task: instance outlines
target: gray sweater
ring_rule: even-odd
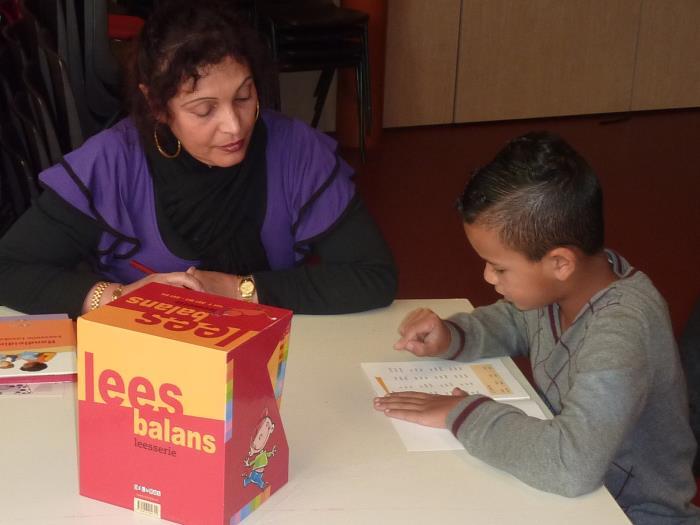
[[[466,361],[488,356],[529,355],[536,387],[555,416],[547,421],[529,417],[516,408],[478,396],[469,396],[450,413],[447,425],[473,456],[508,472],[536,488],[567,496],[583,495],[604,484],[635,525],[700,523],[700,510],[689,503],[696,490],[691,465],[697,445],[688,425],[688,407],[683,376],[665,302],[646,275],[631,268],[626,260],[609,251],[610,262],[620,279],[591,298],[565,333],[561,334],[557,304],[533,311],[520,311],[504,301],[449,318],[452,343],[443,357]]]

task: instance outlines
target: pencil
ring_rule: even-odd
[[[390,392],[382,378],[383,377],[377,376],[375,376],[375,378],[378,383],[387,394],[388,394],[392,393]]]
[[[130,265],[134,268],[138,270],[147,275],[151,274],[156,273],[154,270],[143,264],[134,259],[130,259]]]

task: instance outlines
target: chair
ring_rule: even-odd
[[[67,63],[69,67],[71,82],[77,98],[83,97],[91,113],[95,116],[101,127],[108,127],[116,121],[121,113],[121,102],[113,93],[118,92],[119,78],[117,62],[111,52],[107,35],[108,27],[106,0],[89,0],[82,2],[71,0],[65,0],[65,10],[67,30],[67,46],[68,50]],[[79,39],[83,34],[83,42]]]
[[[138,35],[144,24],[144,20],[139,17],[129,15],[115,14],[110,13],[108,16],[108,36],[110,40],[132,40]]]
[[[42,134],[34,122],[34,118],[32,114],[32,106],[28,95],[24,92],[18,92],[14,99],[14,104],[10,107],[10,112],[20,122],[22,131],[26,138],[26,142],[28,149],[28,158],[32,173],[36,175],[51,166],[48,149]]]
[[[81,36],[77,19],[77,15],[74,0],[60,0],[64,2],[66,29],[66,43],[67,53],[64,57],[67,67],[70,82],[77,100],[83,101],[84,107],[88,107],[83,68],[82,47]],[[85,113],[81,112],[81,120],[87,118]],[[83,120],[82,124],[84,128],[90,124]]]
[[[22,125],[15,111],[11,109],[14,104],[14,91],[8,79],[0,73],[0,109],[2,109],[2,114],[6,115],[6,120],[3,120],[1,129],[3,134],[3,138],[17,151],[26,158],[28,157],[29,147]]]
[[[85,36],[87,42],[93,42],[98,36],[93,23],[90,30],[78,22],[98,10],[94,4],[104,5],[104,0],[79,3],[82,10],[78,11],[75,0],[26,0],[23,7],[23,13],[33,28],[32,34],[38,35],[38,38],[26,38],[26,47],[31,48],[31,56],[26,56],[21,68],[25,68],[29,60],[36,59],[40,63],[44,75],[48,74],[50,91],[44,93],[45,98],[51,100],[52,113],[63,151],[69,151],[79,146],[89,136],[112,123],[120,113],[120,103],[96,76],[85,70],[83,52],[84,47],[86,58],[94,57],[91,46],[83,46],[81,36]],[[106,74],[116,85],[116,66],[109,68],[113,62],[100,57],[101,72]]]
[[[3,35],[10,47],[15,63],[14,71],[20,77],[31,62],[37,67],[36,81],[35,85],[45,96],[51,112],[55,114],[55,103],[50,72],[45,56],[38,50],[45,40],[44,31],[32,14],[22,7],[22,18],[15,23],[4,28]]]
[[[31,117],[32,122],[41,135],[48,154],[49,163],[54,164],[60,161],[62,157],[62,151],[67,151],[67,148],[61,148],[54,124],[54,118],[44,96],[33,82],[29,74],[29,69],[26,69],[22,77],[24,90],[18,93],[15,98],[16,101],[21,100],[25,110],[24,114]]]
[[[38,170],[33,167],[29,161],[30,141],[25,134],[22,121],[15,106],[13,96],[9,89],[9,84],[4,77],[0,74],[0,109],[9,116],[0,125],[0,169],[4,176],[4,181],[8,196],[12,202],[15,215],[19,217],[30,204],[32,200],[38,196],[40,189],[37,183]]]
[[[15,94],[20,88],[22,81],[21,76],[16,73],[7,40],[1,40],[0,45],[0,112],[4,117],[0,122],[0,235],[6,231],[10,226],[26,209],[39,192],[36,182],[35,172],[27,159],[30,146],[21,121],[15,108]]]
[[[41,49],[45,54],[51,75],[56,104],[56,131],[64,140],[64,152],[71,151],[82,145],[86,137],[98,131],[98,125],[92,116],[83,100],[77,102],[69,77],[67,66],[63,58],[50,49],[45,48]]]
[[[2,162],[0,162],[0,239],[4,234],[15,221],[18,216],[16,212],[15,198],[12,186],[14,175],[9,173]]]
[[[338,7],[329,0],[297,0],[293,2],[285,2],[278,0],[259,0],[256,7],[259,29],[268,36],[273,58],[279,72],[308,71],[321,70],[320,76],[314,92],[316,100],[312,125],[316,127],[321,115],[332,79],[336,69],[350,67],[355,69],[358,106],[359,138],[361,157],[365,160],[365,136],[371,128],[371,106],[368,51],[368,14],[359,11]],[[280,107],[278,86],[275,107]]]
[[[54,122],[64,153],[78,147],[84,142],[84,138],[97,132],[101,127],[87,106],[85,96],[76,96],[76,93],[84,93],[82,82],[82,60],[72,71],[67,61],[69,54],[69,36],[67,32],[66,13],[64,7],[64,0],[24,0],[23,13],[35,20],[38,28],[37,32],[45,37],[37,43],[38,48],[34,53],[38,53],[48,69],[54,104]],[[77,35],[72,35],[73,45],[77,48],[81,47]]]
[[[6,217],[12,216],[16,219],[30,206],[32,202],[39,194],[39,189],[28,161],[11,148],[0,135],[0,174],[2,174],[2,185],[7,194],[7,201],[11,209],[11,214],[6,211]]]
[[[66,57],[68,50],[65,14],[62,0],[24,0],[23,13],[25,16],[29,13],[39,24],[45,31],[46,40],[44,43],[60,56]]]
[[[30,129],[29,120],[41,137],[50,163],[54,163],[61,159],[62,153],[69,150],[68,139],[61,141],[63,135],[56,132],[59,110],[56,99],[53,78],[45,51],[45,42],[51,40],[46,31],[28,9],[20,4],[22,17],[19,21],[3,29],[3,35],[13,60],[4,62],[9,73],[6,78],[11,78],[13,82],[10,105],[14,103],[18,93],[22,93],[23,109],[14,115],[22,114],[25,121],[20,120],[20,127],[28,138],[35,132],[28,134],[26,129]],[[32,144],[26,150],[41,148]]]
[[[26,185],[26,179],[17,174],[16,163],[12,162],[9,152],[16,143],[22,147],[22,142],[17,134],[16,122],[10,114],[9,105],[9,86],[4,77],[0,76],[0,113],[8,116],[0,124],[0,237],[23,212],[29,204],[30,199]]]
[[[18,19],[20,15],[19,10],[18,0],[0,0],[0,27],[5,25],[9,23],[14,23]]]
[[[13,209],[10,197],[6,196],[8,192],[4,184],[5,176],[1,168],[0,171],[0,238],[6,233],[17,218]]]
[[[83,7],[84,55],[84,67],[86,74],[86,82],[90,79],[90,73],[94,73],[96,80],[109,89],[118,91],[120,74],[117,61],[112,53],[109,40],[109,19],[107,7],[107,0],[89,0],[82,3]]]

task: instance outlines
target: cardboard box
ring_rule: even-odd
[[[279,413],[292,312],[153,283],[81,317],[78,321],[78,388],[80,491],[82,495],[183,524],[237,524],[288,480],[288,447]]]

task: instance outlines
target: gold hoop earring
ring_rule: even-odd
[[[181,144],[179,140],[177,140],[177,148],[174,154],[168,154],[161,146],[158,139],[157,132],[157,124],[155,125],[153,135],[154,141],[157,149],[160,154],[164,157],[170,159],[176,158],[180,154],[181,150]]]
[[[260,108],[259,99],[256,103],[256,114],[255,121],[257,121],[260,113]]]

